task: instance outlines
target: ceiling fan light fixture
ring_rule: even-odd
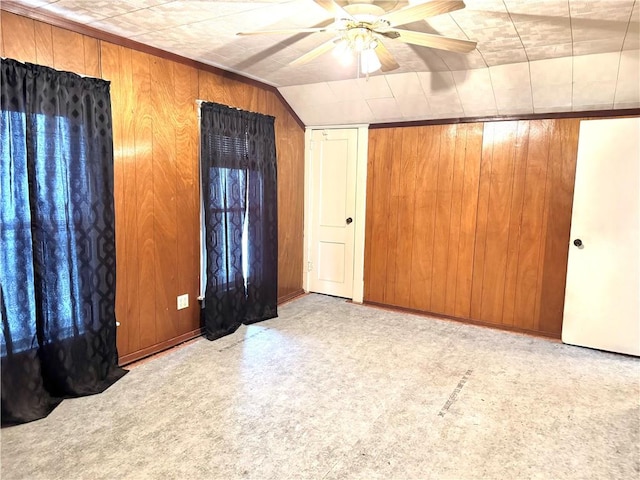
[[[344,39],[340,39],[335,42],[335,46],[332,53],[339,63],[344,66],[348,66],[352,64],[353,60],[353,52],[352,52],[348,41]]]
[[[376,53],[373,49],[368,49],[363,51],[362,51],[360,56],[361,70],[362,74],[368,75],[377,71],[382,67],[381,63]]]

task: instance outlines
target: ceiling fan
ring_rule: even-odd
[[[403,29],[395,28],[399,25],[403,25],[430,17],[459,10],[466,7],[462,0],[434,0],[406,7],[396,11],[387,12],[370,0],[359,0],[343,7],[333,0],[313,0],[334,17],[335,21],[326,26],[297,29],[268,30],[249,32],[241,32],[236,35],[317,33],[324,32],[336,32],[334,37],[291,62],[290,65],[302,65],[331,50],[346,64],[355,56],[359,56],[362,74],[372,73],[380,69],[385,72],[397,69],[399,65],[381,40],[392,40],[420,46],[467,54],[475,48],[476,42]]]

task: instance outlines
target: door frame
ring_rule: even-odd
[[[355,210],[353,285],[352,302],[362,303],[364,292],[364,257],[365,235],[366,203],[367,167],[368,155],[368,124],[349,125],[313,126],[305,128],[304,208],[304,241],[303,286],[304,292],[309,292],[309,277],[310,273],[308,267],[311,256],[312,242],[312,193],[314,187],[311,176],[313,168],[313,156],[311,148],[311,140],[314,131],[319,131],[341,129],[357,130],[356,188],[355,194],[356,200]]]

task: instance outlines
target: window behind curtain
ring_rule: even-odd
[[[117,364],[115,313],[115,221],[113,191],[113,149],[109,82],[2,58],[0,88],[0,290],[2,426],[20,423],[44,417],[66,396],[80,396],[101,392],[126,373]]]
[[[232,332],[242,323],[251,323],[276,316],[277,276],[277,186],[274,117],[242,111],[221,105],[204,102],[201,106],[201,181],[205,259],[205,289],[203,314],[208,338],[213,339]]]

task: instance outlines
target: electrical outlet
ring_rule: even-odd
[[[188,294],[184,294],[177,297],[177,309],[179,310],[184,309],[189,307],[189,296]]]

